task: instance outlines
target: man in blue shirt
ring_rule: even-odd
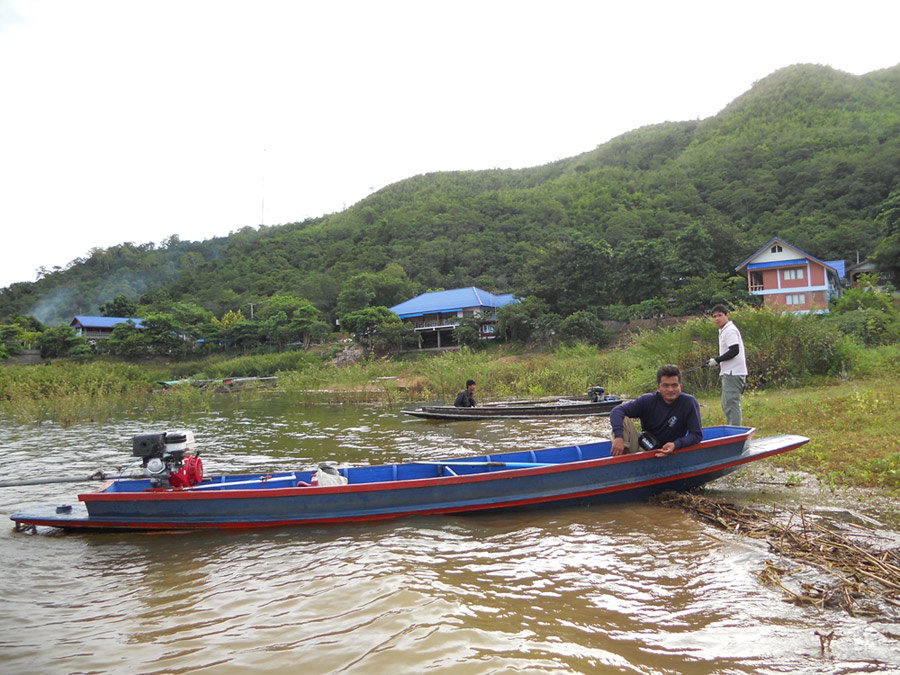
[[[611,411],[610,418],[613,434],[611,454],[615,456],[639,450],[637,433],[630,418],[640,418],[643,432],[650,434],[655,441],[656,457],[670,455],[674,450],[698,443],[702,440],[702,427],[698,401],[694,397],[681,391],[680,371],[676,365],[663,365],[657,372],[657,392],[646,394],[618,406]],[[629,425],[630,433],[624,433]]]

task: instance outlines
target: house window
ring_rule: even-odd
[[[806,304],[805,294],[788,294],[786,297],[786,305],[802,305]]]
[[[786,280],[804,279],[804,272],[803,268],[794,268],[792,269],[785,269],[783,272],[783,278]]]
[[[770,252],[773,254],[778,253],[782,253],[783,249],[781,245],[776,244],[771,247]]]

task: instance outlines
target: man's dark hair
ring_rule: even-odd
[[[475,385],[476,383],[474,380],[470,379],[466,381],[466,387],[468,387],[472,385]]]
[[[729,312],[728,308],[723,304],[717,304],[711,309],[710,314],[721,313],[727,316]]]
[[[657,372],[657,384],[659,385],[663,377],[678,377],[679,384],[681,382],[680,371],[676,365],[671,364],[667,364],[660,367]]]

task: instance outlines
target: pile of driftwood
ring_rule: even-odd
[[[891,539],[864,525],[827,518],[820,514],[774,508],[765,510],[718,502],[698,494],[682,493],[664,493],[658,497],[659,503],[684,510],[703,521],[733,533],[766,540],[771,550],[784,558],[808,565],[823,572],[818,582],[800,582],[793,590],[786,585],[784,577],[789,571],[768,560],[759,576],[762,581],[780,587],[788,601],[823,608],[839,608],[855,616],[893,614],[900,606],[900,547]]]

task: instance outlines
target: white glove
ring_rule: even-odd
[[[711,358],[708,362],[707,366],[708,365],[710,368],[714,368],[719,366],[718,362],[714,359],[716,358]]]

